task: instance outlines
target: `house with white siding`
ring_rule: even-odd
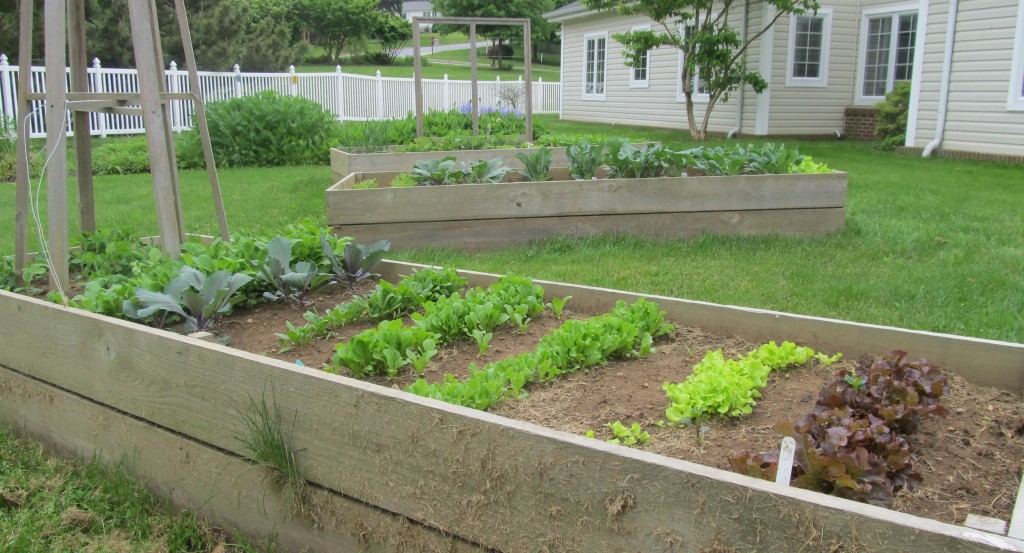
[[[845,136],[870,139],[873,126],[873,107],[899,80],[912,82],[906,147],[930,154],[1024,160],[1024,0],[822,0],[819,12],[782,17],[746,52],[747,63],[769,81],[769,88],[758,96],[749,86],[714,107],[708,133],[747,136]],[[642,68],[623,65],[622,46],[611,35],[657,24],[644,17],[592,11],[575,2],[545,15],[550,21],[562,24],[562,119],[687,129],[684,100],[680,79],[682,52],[664,47],[650,51]],[[741,32],[756,33],[775,15],[773,8],[755,0],[730,14],[730,23]],[[707,99],[695,94],[695,113],[702,116]]]

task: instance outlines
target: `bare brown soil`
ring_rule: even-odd
[[[668,404],[661,386],[664,381],[681,382],[708,350],[722,348],[727,355],[738,356],[757,346],[738,338],[718,336],[692,328],[680,327],[670,336],[656,343],[656,352],[644,359],[623,360],[562,378],[557,383],[531,387],[525,399],[505,401],[492,409],[493,413],[576,434],[594,430],[600,440],[612,436],[604,424],[618,420],[628,425],[638,421],[652,436],[646,450],[727,470],[729,457],[749,451],[762,452],[776,448],[780,437],[771,429],[779,421],[795,421],[811,410],[819,391],[833,371],[852,367],[856,360],[844,360],[826,369],[812,362],[806,366],[774,374],[751,415],[733,419],[713,419],[696,426],[676,428],[658,426]],[[899,493],[893,509],[950,523],[961,523],[969,513],[1009,520],[1024,465],[1024,403],[1015,394],[968,384],[963,378],[948,372],[948,391],[942,402],[948,410],[947,418],[926,422],[910,440],[916,450],[915,468],[923,475],[923,484],[913,491]],[[340,330],[337,337],[279,354],[276,332],[284,332],[286,320],[299,324],[306,309],[327,310],[350,295],[348,291],[334,286],[312,296],[313,306],[301,308],[282,304],[263,305],[231,316],[218,330],[231,336],[231,346],[289,361],[301,360],[308,367],[319,367],[331,360],[334,345],[374,325],[353,325]],[[562,323],[548,311],[535,319],[523,334],[513,327],[497,330],[487,354],[481,355],[474,341],[459,342],[440,349],[423,376],[434,382],[448,372],[463,378],[472,364],[482,365],[533,349],[543,334]],[[418,377],[408,370],[394,380],[375,379],[376,384],[403,389]],[[584,317],[567,309],[562,318]],[[373,284],[365,284],[357,293],[367,291]]]

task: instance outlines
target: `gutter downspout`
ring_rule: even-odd
[[[737,104],[736,127],[727,133],[726,140],[731,139],[741,132],[743,119],[744,98],[745,92],[744,87],[740,87]],[[750,0],[745,0],[743,14],[743,24],[741,41],[746,43],[747,31],[749,24],[749,6]],[[746,58],[746,52],[743,57]]]
[[[943,69],[936,123],[936,134],[934,139],[926,145],[921,157],[930,157],[943,141],[946,121],[954,44],[959,0],[950,0],[945,48],[943,62]]]

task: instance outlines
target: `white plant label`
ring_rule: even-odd
[[[785,437],[781,442],[776,479],[776,483],[788,486],[790,482],[792,470],[796,447],[795,439],[791,437]]]

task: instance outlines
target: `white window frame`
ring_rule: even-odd
[[[908,3],[896,5],[863,10],[861,19],[860,40],[857,62],[857,77],[855,97],[857,105],[873,105],[878,102],[884,100],[884,96],[865,96],[863,92],[869,23],[870,19],[881,16],[894,16],[910,14],[917,14],[917,26],[915,32],[915,38],[913,68],[910,81],[915,84],[919,82],[925,38],[927,34],[927,5],[920,3]],[[889,90],[894,86],[893,77],[895,66],[896,50],[891,47],[890,54],[888,85]],[[891,41],[896,42],[898,37],[898,28],[893,28]]]
[[[584,35],[583,61],[582,76],[582,99],[601,101],[605,100],[608,86],[608,31],[589,33]],[[599,39],[604,39],[603,93],[587,93],[587,51],[589,41]],[[595,80],[597,77],[597,72],[595,66]]]
[[[786,87],[827,87],[832,23],[832,8],[820,8],[816,14],[810,13],[799,16],[795,14],[790,14],[789,27],[787,67],[787,74]],[[818,77],[811,78],[794,76],[793,72],[795,61],[797,22],[800,17],[816,17],[822,19],[822,43],[820,51],[819,72]]]
[[[644,67],[644,73],[646,78],[641,80],[636,79],[636,67],[629,66],[629,84],[630,88],[649,88],[651,76],[651,58],[652,50],[648,49],[646,53],[646,63]],[[636,25],[631,28],[632,31],[651,30],[651,25],[647,24],[648,25]]]
[[[1014,51],[1012,59],[1012,69],[1011,67],[1007,110],[1010,111],[1024,111],[1024,0],[1020,0],[1019,5],[1016,26]]]
[[[684,50],[679,49],[676,77],[677,91],[677,102],[685,102],[686,97],[683,90],[681,77],[685,56]],[[700,72],[698,67],[694,75],[694,83],[693,102],[710,102],[710,93],[703,93],[699,92],[699,86]],[[679,23],[679,27],[680,37],[685,38],[685,27],[683,23]],[[714,19],[718,15],[713,13],[711,17]]]

